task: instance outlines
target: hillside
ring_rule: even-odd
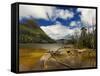
[[[49,37],[48,38],[48,34],[47,36],[46,34],[37,24],[33,19],[28,19],[23,22],[20,22],[19,29],[19,42],[22,43],[51,43],[56,42],[54,40]]]

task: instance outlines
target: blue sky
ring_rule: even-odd
[[[80,35],[80,31],[81,27],[86,26],[84,27],[88,27],[91,29],[89,30],[90,32],[93,25],[94,27],[96,20],[95,22],[96,11],[95,9],[77,8],[68,7],[66,6],[67,7],[51,6],[44,6],[28,5],[20,5],[20,9],[18,10],[20,10],[19,14],[19,18],[21,22],[25,22],[26,19],[30,18],[34,20],[36,20],[37,23],[44,32],[50,37],[56,40],[58,39],[62,39],[64,37],[68,35],[73,35],[76,30]]]
[[[57,17],[59,18],[55,18],[57,19],[55,21],[43,19],[37,19],[37,21],[40,26],[44,25],[45,26],[56,24],[56,21],[59,21],[62,25],[66,26],[70,26],[68,25],[73,21],[80,21],[80,14],[82,13],[78,12],[77,13],[77,8],[69,8],[61,7],[63,8],[57,7],[56,6],[57,9],[64,10],[68,10],[74,13],[74,16],[71,18],[66,19],[68,18],[65,19]]]

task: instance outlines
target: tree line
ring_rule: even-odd
[[[93,27],[92,32],[88,32],[90,31],[85,27],[82,27],[81,30],[81,34],[79,36],[77,31],[74,32],[74,36],[71,37],[71,41],[73,45],[74,44],[75,47],[80,48],[87,48],[96,49],[96,29],[94,28]]]

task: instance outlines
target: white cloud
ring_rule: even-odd
[[[49,20],[47,19],[52,20],[56,20],[57,17],[58,19],[58,17],[63,19],[72,18],[74,16],[73,12],[70,12],[70,11],[66,9],[67,10],[59,9],[55,8],[57,7],[49,6],[43,6],[29,5],[20,5],[19,8],[19,14],[20,20],[22,17],[26,17],[29,18],[31,16],[38,19],[45,19]]]
[[[74,26],[79,29],[80,27],[81,29],[82,24],[81,26],[81,21],[71,21],[69,25],[70,27],[74,27]]]
[[[70,26],[76,26],[77,25],[76,21],[72,21],[70,24]]]
[[[63,25],[61,25],[58,21],[57,24],[48,26],[41,26],[41,28],[47,35],[53,39],[58,40],[56,39],[61,39],[67,35],[70,34],[70,35],[74,34],[74,30],[72,30]]]
[[[45,7],[45,9],[48,15],[49,19],[52,19],[53,20],[55,16],[55,12],[56,8],[54,7],[47,7],[49,6]]]
[[[82,21],[86,23],[87,24],[91,25],[95,25],[96,21],[96,10],[94,9],[82,8],[78,8],[77,11],[82,13],[81,14],[80,16]]]
[[[69,10],[57,9],[56,12],[56,16],[63,19],[72,18],[74,16],[73,12],[67,11]]]
[[[45,6],[47,7],[43,6],[39,6],[33,5],[20,5],[19,8],[19,14],[20,18],[24,17],[28,17],[33,16],[31,17],[37,18],[48,19],[47,13],[46,15],[46,13],[50,12],[49,13],[48,15],[51,16],[52,16],[53,11],[54,7]]]

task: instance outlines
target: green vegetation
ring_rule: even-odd
[[[20,30],[19,35],[19,42],[22,43],[36,43],[34,42],[39,43],[54,43],[55,41],[49,37],[48,37],[44,31],[43,32],[41,28],[40,30],[40,27],[32,20],[27,20],[27,22],[23,24],[20,24],[19,27],[19,32]]]
[[[91,31],[93,32],[88,32],[88,30],[84,27],[82,27],[81,30],[81,35],[78,35],[77,31],[76,33],[75,31],[75,35],[70,38],[72,39],[68,42],[72,44],[77,48],[87,48],[96,49],[96,30]]]

